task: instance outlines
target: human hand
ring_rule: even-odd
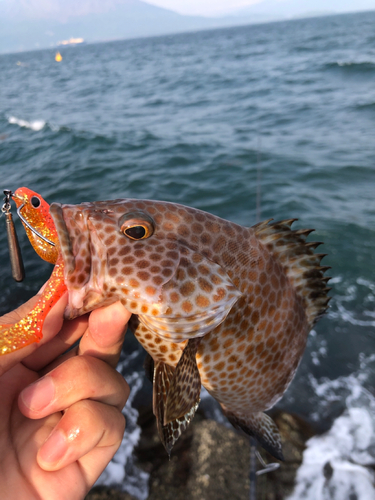
[[[63,321],[63,313],[67,299],[64,295],[48,314],[43,329],[43,338],[41,342],[0,357],[0,481],[2,498],[9,500],[81,500],[97,479],[120,445],[124,431],[125,421],[121,411],[129,395],[129,387],[115,367],[119,358],[126,324],[130,315],[119,302],[71,321]],[[19,309],[0,319],[0,324],[15,322],[25,315],[36,301],[36,296]],[[66,352],[80,338],[79,345]]]

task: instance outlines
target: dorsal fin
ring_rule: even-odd
[[[264,246],[272,253],[283,266],[290,281],[293,285],[301,298],[305,301],[307,318],[311,328],[317,320],[324,314],[327,309],[330,298],[326,294],[331,289],[325,285],[328,279],[323,276],[324,272],[331,267],[319,265],[321,260],[325,254],[314,254],[313,249],[318,245],[315,243],[306,242],[306,236],[314,230],[308,229],[300,229],[295,231],[291,229],[291,225],[296,219],[291,219],[282,221],[269,223],[271,221],[266,221],[253,226],[256,235]]]

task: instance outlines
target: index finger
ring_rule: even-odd
[[[90,314],[88,328],[86,332],[81,339],[78,350],[79,355],[84,354],[96,357],[105,361],[115,368],[119,359],[128,321],[130,320],[131,313],[125,309],[123,305],[119,301],[109,306],[97,309]]]

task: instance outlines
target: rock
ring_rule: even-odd
[[[249,500],[250,477],[250,443],[248,437],[228,427],[211,420],[206,420],[198,412],[185,434],[178,440],[169,461],[157,435],[155,420],[150,409],[143,414],[140,423],[142,430],[142,436],[136,451],[138,466],[150,474],[150,492],[148,500],[184,500],[188,498],[192,500]],[[296,471],[301,462],[305,443],[314,433],[308,425],[298,417],[282,412],[274,412],[272,416],[279,427],[283,443],[284,461],[278,470],[257,477],[257,498],[264,500],[280,500],[286,497],[293,489]],[[259,449],[266,462],[279,462],[263,450]],[[259,461],[256,465],[261,468]]]
[[[249,445],[247,438],[237,435],[234,430],[228,429],[213,421],[203,419],[200,415],[196,415],[190,427],[177,443],[169,461],[163,446],[156,440],[152,439],[154,445],[150,448],[143,438],[136,452],[139,461],[137,465],[147,470],[150,474],[150,492],[148,500],[162,499],[167,500],[184,500],[188,498],[192,500],[216,498],[216,500],[239,499],[248,497],[249,483],[248,475]]]

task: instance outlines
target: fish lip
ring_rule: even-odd
[[[75,269],[75,256],[74,256],[68,229],[64,217],[63,208],[62,204],[58,203],[52,203],[50,207],[50,213],[53,219],[59,239],[61,252],[64,262],[65,273],[69,275],[73,273]]]
[[[60,244],[60,249],[64,264],[64,280],[69,293],[69,301],[64,313],[65,319],[72,319],[103,305],[109,305],[108,299],[103,292],[103,268],[93,270],[93,257],[99,257],[99,261],[105,266],[106,258],[105,249],[98,241],[96,231],[90,220],[90,206],[82,205],[73,205],[53,203],[49,209],[54,221]],[[84,261],[86,268],[82,266],[83,258],[81,237],[89,254]]]

